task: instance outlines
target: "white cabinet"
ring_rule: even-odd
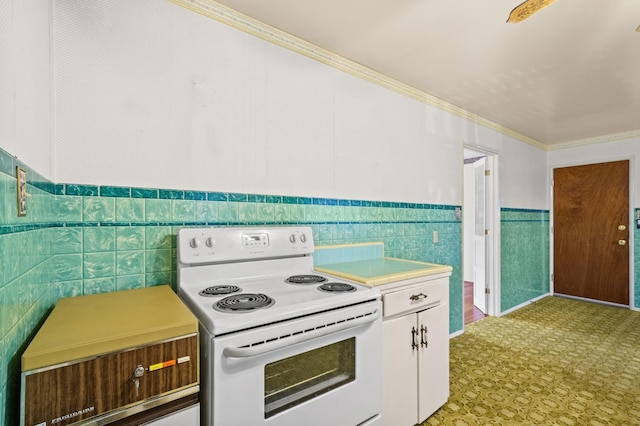
[[[390,425],[405,426],[417,424],[417,403],[418,399],[417,372],[418,354],[410,345],[414,337],[411,333],[417,324],[416,314],[411,314],[391,320],[383,321],[383,407],[382,411],[383,425]]]
[[[449,394],[449,353],[448,318],[448,306],[440,305],[417,314],[419,327],[425,327],[424,333],[426,345],[419,348],[418,371],[418,422],[422,421],[431,415],[447,401]]]
[[[449,330],[448,277],[441,277],[433,280],[425,279],[417,283],[409,281],[405,286],[396,284],[391,288],[381,288],[384,306],[383,337],[383,424],[390,426],[410,426],[422,422],[432,414],[447,401],[449,393]]]

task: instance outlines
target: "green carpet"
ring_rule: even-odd
[[[555,297],[548,297],[503,317],[488,317],[466,327],[464,334],[450,340],[451,395],[448,402],[421,425],[593,425],[640,425],[640,312],[597,304]]]

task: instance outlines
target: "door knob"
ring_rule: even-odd
[[[618,225],[618,230],[622,231],[626,230],[626,226],[621,224],[622,225]]]
[[[621,246],[625,246],[626,244],[626,240],[620,239],[622,240],[618,240],[618,244]]]

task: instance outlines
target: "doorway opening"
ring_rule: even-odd
[[[464,147],[463,190],[463,270],[464,292],[464,325],[469,324],[488,315],[497,315],[499,308],[500,257],[499,250],[500,212],[498,201],[498,155],[488,151]]]

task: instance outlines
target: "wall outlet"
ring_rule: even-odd
[[[438,243],[438,231],[433,231],[433,243]]]
[[[17,165],[16,171],[17,185],[17,216],[26,216],[27,212],[27,180],[26,171]]]

